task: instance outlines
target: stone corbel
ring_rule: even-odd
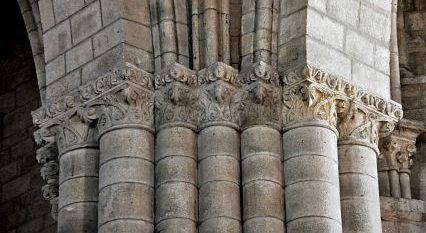
[[[36,158],[39,164],[41,164],[40,174],[45,182],[41,189],[42,190],[42,194],[45,200],[50,202],[51,206],[51,215],[54,220],[57,221],[58,211],[59,184],[59,173],[58,150],[55,142],[47,142],[41,139],[40,130],[35,132],[35,137],[39,139],[38,143],[43,145],[36,151]]]
[[[278,73],[273,67],[263,62],[259,62],[254,64],[245,71],[241,72],[239,79],[241,82],[244,90],[246,94],[243,102],[244,108],[241,115],[241,122],[243,128],[249,127],[255,125],[267,125],[277,129],[281,129],[281,106],[282,90]]]
[[[176,63],[164,69],[160,73],[155,76],[155,112],[156,128],[157,130],[172,125],[176,126],[180,125],[189,128],[196,129],[197,117],[197,102],[195,93],[195,89],[197,84],[197,77],[196,72],[189,69],[182,65]]]
[[[199,109],[198,122],[201,128],[216,124],[225,125],[238,129],[240,125],[240,112],[242,108],[242,101],[244,98],[244,93],[240,88],[240,83],[238,79],[238,71],[232,67],[221,62],[217,62],[209,67],[200,71],[198,77],[198,84],[201,85],[198,89],[197,97]]]

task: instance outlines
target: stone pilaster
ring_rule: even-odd
[[[413,121],[405,120],[401,120],[397,126],[396,130],[390,135],[380,140],[380,156],[378,160],[379,181],[380,195],[390,197],[411,199],[411,187],[410,183],[411,169],[413,162],[413,158],[416,152],[416,139],[420,134],[424,132],[424,127],[420,124]]]
[[[155,78],[155,110],[156,128],[157,132],[155,149],[156,199],[156,232],[180,232],[197,233],[198,217],[197,162],[197,144],[196,123],[197,117],[195,93],[195,86],[197,82],[197,78],[194,72],[179,64],[175,63],[161,71]]]
[[[303,70],[302,74],[292,73],[284,78],[283,101],[283,113],[284,129],[283,140],[284,160],[285,194],[287,232],[329,232],[342,233],[340,203],[336,202],[339,198],[339,189],[337,143],[338,134],[336,128],[336,100],[332,90],[325,83],[328,77],[325,73],[308,66]]]
[[[241,138],[241,152],[243,207],[243,231],[249,233],[284,232],[284,209],[282,171],[282,158],[281,113],[281,94],[282,90],[277,72],[270,66],[263,62],[259,62],[254,64],[239,77],[243,85],[243,89],[246,93],[244,100],[244,108],[241,114],[242,127]]]
[[[238,131],[240,122],[240,113],[243,96],[242,92],[238,87],[237,71],[231,67],[219,62],[214,64],[206,69],[200,71],[198,81],[200,85],[197,95],[199,109],[198,160],[198,168],[199,174],[198,178],[199,196],[199,233],[216,232],[224,232],[237,233],[241,232],[240,191],[240,136]]]

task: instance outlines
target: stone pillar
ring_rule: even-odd
[[[199,128],[198,143],[198,162],[199,212],[199,233],[205,233],[220,232],[241,233],[240,190],[240,138],[238,130],[239,128],[239,113],[242,96],[242,92],[238,88],[237,71],[223,63],[216,63],[205,70],[200,71],[199,80],[201,86],[197,97],[200,110],[199,119],[200,124]]]
[[[241,144],[241,152],[243,208],[243,230],[247,233],[284,233],[284,207],[282,177],[282,137],[280,132],[281,128],[281,90],[279,82],[278,73],[270,66],[261,61],[253,65],[249,70],[242,74],[240,79],[243,83],[243,89],[246,91],[247,95],[244,101],[245,105],[241,118],[242,123]]]
[[[411,199],[411,169],[413,162],[413,158],[416,151],[416,139],[420,134],[424,132],[424,126],[419,122],[404,119],[399,122],[395,131],[390,135],[380,140],[380,151],[381,155],[378,161],[378,166],[379,174],[382,173],[386,175],[385,181],[389,179],[390,192],[382,192],[388,184],[379,179],[379,187],[381,191],[381,195],[390,197]]]
[[[156,232],[173,233],[179,232],[186,233],[197,233],[198,213],[197,166],[197,157],[196,112],[195,107],[196,101],[194,95],[194,87],[196,83],[196,76],[194,72],[176,63],[175,64],[163,70],[156,76],[155,81],[156,92],[155,97],[156,141],[155,151],[156,197]]]
[[[80,233],[97,231],[98,188],[98,170],[99,152],[96,140],[97,130],[87,121],[80,116],[81,112],[73,115],[71,117],[67,116],[58,120],[58,124],[52,126],[52,130],[55,134],[55,139],[58,145],[59,157],[59,190],[58,213],[58,232],[73,232]]]
[[[379,186],[377,164],[377,158],[379,154],[378,146],[379,136],[383,136],[392,132],[395,123],[402,114],[397,112],[387,111],[381,111],[381,109],[372,109],[371,106],[388,106],[397,105],[393,101],[385,102],[383,99],[367,95],[359,99],[363,102],[349,100],[340,102],[339,122],[338,127],[340,135],[339,140],[339,167],[341,190],[341,200],[343,224],[343,232],[375,233],[382,231],[380,211]],[[389,177],[390,188],[392,191],[393,183],[392,176]]]
[[[97,110],[99,134],[100,160],[99,177],[99,222],[98,233],[111,232],[154,232],[154,145],[153,108],[154,102],[152,78],[150,74],[134,67],[129,69],[115,73],[88,85],[83,88],[84,97],[91,100],[90,93],[103,93],[96,99],[86,104]]]
[[[327,76],[311,67],[306,67],[302,75],[294,73],[284,78],[283,101],[284,132],[283,137],[285,192],[286,220],[287,233],[304,232],[325,232],[342,233],[340,208],[339,197],[339,178],[337,156],[337,140],[338,134],[335,127],[336,121],[335,115],[336,109],[333,93],[324,88],[317,82],[316,77],[323,81]]]

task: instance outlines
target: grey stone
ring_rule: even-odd
[[[45,58],[46,62],[48,62],[60,54],[71,48],[71,34],[70,25],[69,21],[65,21],[61,23],[52,28],[44,34],[43,38],[44,42],[44,49]]]
[[[70,18],[72,35],[73,43],[77,43],[83,40],[92,35],[99,30],[102,26],[101,17],[100,6],[98,0],[83,9],[74,15]]]
[[[66,59],[66,66],[67,72],[69,72],[79,67],[92,59],[93,57],[92,41],[91,40],[87,40],[72,48],[72,49],[67,52],[65,57]]]

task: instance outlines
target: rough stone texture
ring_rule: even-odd
[[[39,172],[40,168],[36,161],[34,140],[32,135],[35,128],[28,117],[31,111],[40,106],[40,95],[38,89],[37,77],[30,46],[20,13],[18,5],[14,0],[1,3],[0,11],[1,27],[8,32],[2,36],[0,54],[0,159],[0,232],[12,232],[51,233],[56,232],[56,226],[50,214],[50,204],[43,199],[41,189],[43,182]],[[11,23],[12,19],[16,23]]]
[[[325,1],[311,0],[305,1],[283,0],[281,5],[283,9],[280,16],[281,25],[279,43],[279,69],[282,74],[286,74],[290,71],[302,67],[305,63],[318,65],[328,71],[334,73],[354,82],[360,86],[381,96],[390,99],[390,85],[388,65],[382,68],[381,64],[389,64],[389,57],[383,54],[385,49],[389,54],[390,26],[390,10],[391,2],[378,3],[374,1],[356,0],[333,0]],[[362,72],[365,77],[359,77],[359,67],[363,67]],[[379,83],[386,88],[370,83]]]

